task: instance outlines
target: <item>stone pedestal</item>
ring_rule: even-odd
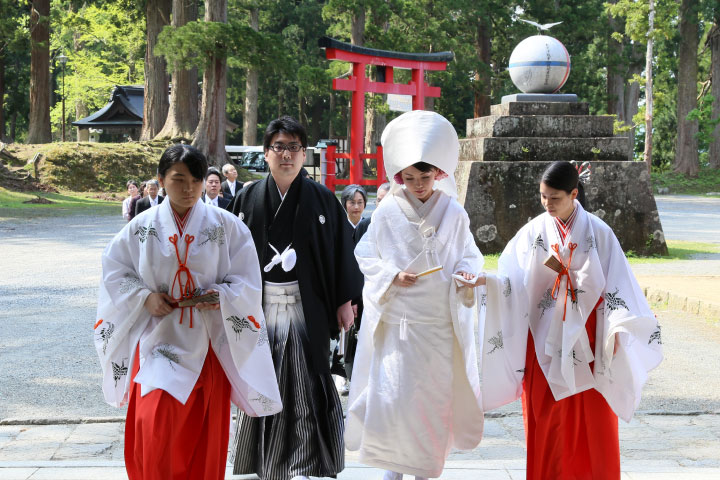
[[[667,255],[667,249],[650,183],[650,178],[645,163],[627,161],[630,146],[627,137],[613,137],[613,117],[588,115],[587,103],[513,102],[492,107],[492,116],[467,120],[467,138],[460,140],[460,161],[456,175],[460,202],[468,212],[476,242],[483,253],[498,253],[525,223],[542,212],[539,194],[539,181],[549,162],[560,160],[590,161],[592,174],[586,186],[587,210],[601,218],[614,230],[624,250],[644,255]]]

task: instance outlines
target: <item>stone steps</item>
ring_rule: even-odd
[[[605,161],[614,160],[618,161],[627,160],[629,145],[628,137],[596,137],[592,138],[538,137],[474,137],[460,140],[459,161],[537,161],[548,162],[560,160],[569,160],[586,161],[601,160]]]
[[[614,120],[613,116],[567,115],[516,115],[506,116],[492,115],[467,120],[466,134],[467,138],[476,137],[566,137],[570,138],[579,137],[612,137]]]
[[[584,102],[508,102],[510,103],[499,104],[491,106],[491,115],[507,116],[508,115],[589,115],[589,108],[588,103]]]

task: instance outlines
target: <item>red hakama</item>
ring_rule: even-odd
[[[522,399],[527,448],[527,480],[619,480],[621,475],[617,417],[601,394],[593,388],[558,401],[554,398],[544,374],[537,360],[532,334],[528,331],[528,337]],[[591,348],[594,352],[596,329],[596,310],[594,309],[586,321],[586,328]]]
[[[231,386],[222,367],[210,345],[201,373],[185,405],[160,388],[140,397],[140,385],[135,383],[134,379],[139,369],[138,354],[136,350],[125,430],[125,462],[129,480],[149,480],[186,479],[223,480],[225,477],[231,407],[230,400]]]

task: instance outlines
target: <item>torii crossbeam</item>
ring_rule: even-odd
[[[333,90],[352,91],[351,115],[350,152],[343,154],[338,154],[334,145],[329,146],[326,155],[328,163],[326,184],[333,192],[336,184],[381,185],[385,180],[385,175],[382,154],[382,147],[378,147],[376,154],[363,152],[365,125],[365,93],[395,94],[412,96],[412,110],[420,110],[425,108],[425,97],[440,97],[440,88],[428,85],[424,78],[425,71],[445,70],[448,62],[453,59],[453,52],[421,53],[408,53],[367,48],[354,45],[336,40],[329,37],[322,37],[319,41],[319,46],[326,49],[326,59],[344,61],[353,63],[352,76],[346,79],[333,79]],[[335,179],[335,162],[336,158],[348,158],[350,162],[350,179]],[[363,159],[377,159],[377,179],[363,179]],[[411,70],[411,81],[406,84],[394,84],[394,68],[398,68]],[[366,65],[384,67],[384,75],[379,75],[378,81],[372,81],[366,77]]]

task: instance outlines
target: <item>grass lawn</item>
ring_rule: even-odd
[[[16,192],[0,187],[0,218],[20,218],[79,214],[92,215],[121,215],[121,198],[111,201],[94,198],[95,194],[64,191],[57,193],[29,192]],[[49,204],[24,203],[39,197],[55,203]]]
[[[694,255],[707,254],[715,254],[720,253],[720,244],[715,244],[674,240],[668,240],[667,242],[669,253],[667,257],[641,257],[631,254],[628,255],[628,260],[630,264],[658,263],[663,263],[678,260],[684,260],[691,259]],[[487,271],[496,271],[500,254],[488,254],[484,255],[485,263],[483,269]]]

